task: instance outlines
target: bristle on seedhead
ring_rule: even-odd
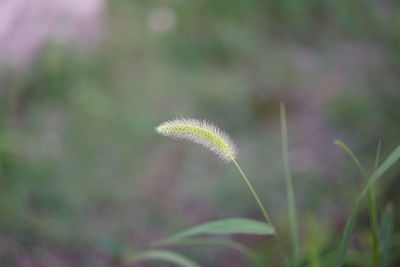
[[[167,121],[156,127],[156,130],[159,134],[177,139],[182,139],[189,140],[202,145],[217,154],[223,161],[228,162],[236,158],[237,152],[236,147],[227,134],[208,122],[203,120],[189,119],[182,118],[184,119],[179,119]]]

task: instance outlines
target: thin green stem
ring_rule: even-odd
[[[239,171],[245,182],[252,194],[258,205],[259,209],[260,209],[267,224],[271,225],[274,229],[274,236],[278,245],[279,252],[280,252],[285,261],[287,266],[290,266],[288,259],[282,248],[282,243],[279,234],[278,234],[274,225],[266,209],[262,203],[261,200],[246,175],[237,162],[234,158],[231,158],[233,162]]]
[[[265,219],[265,221],[275,229],[275,228],[269,215],[261,201],[258,195],[247,177],[239,165],[236,161],[236,160],[232,158],[233,163],[234,163],[242,176],[244,180],[254,197]]]
[[[286,118],[286,114],[285,107],[284,103],[280,103],[281,136],[282,150],[283,160],[284,174],[286,186],[287,193],[288,209],[288,213],[291,231],[293,250],[294,257],[295,261],[299,258],[299,242],[298,225],[293,185],[293,181],[290,170],[290,166],[288,152],[288,138]]]

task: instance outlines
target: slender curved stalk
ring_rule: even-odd
[[[293,251],[295,262],[299,259],[299,244],[298,223],[297,219],[295,198],[294,195],[293,182],[290,170],[290,167],[288,151],[288,139],[286,118],[286,114],[285,107],[284,103],[281,103],[280,106],[281,133],[282,152],[283,158],[284,172],[287,194],[288,208],[288,212],[291,232]]]
[[[270,224],[275,230],[275,228],[269,215],[261,201],[258,195],[247,177],[235,159],[232,158],[232,160],[235,165],[239,171],[248,187],[253,195],[264,217],[267,224]]]
[[[282,248],[282,243],[279,234],[278,234],[274,225],[266,209],[262,203],[261,200],[246,175],[237,162],[233,157],[232,161],[235,165],[239,171],[245,182],[252,194],[258,205],[259,209],[260,209],[267,224],[271,225],[274,229],[274,236],[278,245],[279,252],[280,252],[285,261],[287,266],[290,266],[289,261],[287,257]]]

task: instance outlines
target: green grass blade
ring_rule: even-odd
[[[380,140],[378,143],[376,154],[374,165],[374,170],[373,170],[374,172],[378,169],[380,161],[381,155],[381,148],[382,144]]]
[[[343,266],[349,245],[352,232],[354,228],[358,210],[359,200],[358,200],[349,217],[346,223],[339,249],[336,266]],[[350,156],[359,170],[362,176],[366,179],[368,179],[367,173],[365,169],[359,160],[355,155],[351,149],[340,140],[337,140],[333,143],[338,146]],[[376,214],[376,207],[373,196],[372,192],[368,191],[368,204],[369,210],[371,217],[371,221],[373,222]],[[372,252],[371,257],[374,264],[373,266],[376,267],[377,259],[377,241],[374,229],[372,231],[372,241],[373,239]],[[370,224],[374,225],[374,223]]]
[[[371,252],[371,259],[373,267],[379,267],[380,265],[379,255],[378,226],[377,215],[376,200],[373,191],[373,186],[367,192],[368,210],[369,208],[370,217],[371,237],[372,241]],[[360,172],[365,179],[368,179],[367,173],[365,169],[362,165],[359,160],[348,146],[347,146],[342,142],[337,139],[334,143],[337,145],[347,153],[348,153],[360,171]],[[378,166],[380,155],[380,142],[379,142],[374,165],[374,172]],[[350,227],[354,227],[354,225],[357,209],[354,210],[354,215],[350,216],[348,226]],[[340,257],[344,257],[346,253],[349,245],[341,244],[345,250],[340,249]],[[345,239],[348,243],[350,240],[350,236],[353,228],[349,228],[347,232],[345,228],[345,233],[349,235]],[[344,261],[344,258],[339,261],[341,262]]]
[[[385,210],[381,220],[380,227],[380,240],[381,244],[380,251],[381,266],[384,267],[388,267],[389,265],[389,258],[391,246],[392,239],[393,225],[393,218],[392,207],[389,205]]]
[[[400,158],[400,146],[398,146],[377,169],[369,178],[361,193],[358,198],[354,207],[347,221],[342,238],[340,243],[335,266],[339,267],[343,266],[345,258],[349,245],[351,234],[354,228],[356,218],[360,202],[363,198],[373,186],[376,181]],[[353,161],[355,158],[359,162],[352,152],[340,141],[336,141],[334,142],[346,151],[350,151],[353,156],[354,156]],[[359,168],[364,173],[362,165],[356,163]],[[347,150],[343,148],[347,148]]]
[[[299,244],[298,223],[297,219],[295,199],[293,187],[293,183],[290,169],[290,165],[288,151],[288,138],[287,127],[285,105],[281,102],[280,107],[281,134],[282,152],[283,158],[284,172],[287,194],[288,208],[289,218],[292,240],[293,252],[295,260],[298,259],[299,253]]]
[[[358,209],[359,204],[360,200],[357,200],[356,204],[353,208],[349,217],[346,223],[342,238],[340,244],[336,262],[336,266],[343,266],[349,245],[352,233],[355,225]],[[362,176],[366,179],[368,179],[366,171],[359,160],[355,155],[350,148],[341,141],[337,140],[333,143],[338,146],[350,156],[359,170]],[[371,194],[369,194],[369,200],[371,200]],[[371,201],[368,202],[371,203]]]
[[[354,227],[357,215],[359,203],[359,201],[357,201],[355,206],[354,206],[352,211],[346,223],[345,227],[339,247],[338,253],[337,255],[336,262],[335,266],[340,267],[344,266],[345,257],[349,246],[351,235],[352,232]]]
[[[189,237],[197,235],[208,234],[243,234],[266,235],[271,235],[275,233],[274,228],[264,222],[257,221],[248,219],[238,218],[231,218],[217,221],[209,222],[196,226],[184,231],[177,234],[161,242],[163,243],[168,242],[173,242]]]
[[[367,179],[368,177],[365,169],[362,165],[359,160],[354,154],[350,148],[341,141],[340,140],[336,140],[335,139],[334,144],[338,146],[347,153],[349,154],[349,155],[352,159],[356,165],[359,169],[359,170],[363,177]]]
[[[307,247],[308,260],[306,266],[313,267],[320,267],[324,266],[322,256],[324,248],[325,250],[326,239],[327,233],[324,232],[326,231],[320,224],[315,217],[310,217],[308,222],[309,232],[309,243]]]
[[[132,264],[143,261],[162,261],[172,263],[178,266],[185,267],[199,267],[201,266],[191,260],[177,253],[165,250],[150,250],[152,251],[147,251],[139,253],[134,254],[126,257],[125,262],[128,264]]]
[[[378,216],[376,200],[374,190],[373,186],[367,191],[368,206],[370,214],[371,239],[372,239],[371,253],[372,267],[380,267],[380,261],[381,263],[379,251],[380,250],[379,245],[379,233]],[[374,167],[374,172],[376,171],[379,165],[380,160],[381,148],[381,143],[379,140],[377,150],[375,158]]]
[[[372,174],[363,190],[362,195],[362,196],[365,195],[369,188],[371,188],[376,181],[395,163],[400,159],[400,144],[386,159],[374,173]]]

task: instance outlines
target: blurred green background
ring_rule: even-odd
[[[166,120],[182,116],[207,119],[228,132],[239,147],[238,159],[257,189],[283,235],[284,243],[289,242],[279,131],[279,102],[285,102],[288,109],[289,144],[299,215],[303,254],[306,259],[311,251],[326,256],[337,246],[343,226],[363,182],[348,156],[332,143],[339,138],[349,145],[367,166],[372,167],[378,141],[382,140],[384,157],[400,143],[400,2],[393,0],[303,0],[217,0],[156,0],[139,1],[118,0],[105,3],[98,19],[91,22],[99,28],[99,37],[89,45],[80,45],[69,39],[48,38],[23,67],[16,68],[0,54],[0,266],[124,266],[119,256],[125,251],[137,252],[149,248],[151,243],[195,224],[209,220],[240,216],[261,219],[257,207],[234,167],[217,161],[216,157],[197,145],[171,141],[155,134],[154,127]],[[248,266],[248,262],[239,254],[226,249],[210,247],[176,248],[205,266]],[[364,206],[346,266],[368,266],[369,241],[367,212]],[[380,183],[377,191],[379,211],[392,202],[396,218],[395,229],[399,231],[399,165]],[[256,250],[259,260],[269,266],[280,266],[278,257],[272,252],[273,240],[242,236],[236,238]],[[398,233],[395,237],[391,266],[400,265],[400,238]],[[36,38],[33,29],[25,38]],[[93,33],[90,27],[82,34],[86,36]],[[154,263],[142,266],[170,266]]]

